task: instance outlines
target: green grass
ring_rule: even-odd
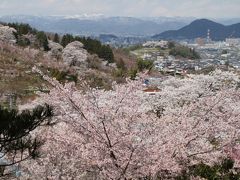
[[[151,48],[141,48],[137,49],[133,51],[130,52],[135,55],[139,58],[141,57],[146,53],[154,53],[159,52],[165,56],[167,56],[169,53],[169,49],[152,48]]]

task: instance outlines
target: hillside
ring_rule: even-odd
[[[5,25],[0,25],[0,105],[6,102],[10,93],[17,97],[17,103],[24,103],[35,97],[37,91],[47,91],[51,88],[48,83],[36,74],[32,73],[32,69],[35,65],[51,77],[54,77],[62,83],[74,81],[78,87],[81,87],[81,82],[79,79],[85,79],[91,87],[96,87],[106,89],[111,89],[112,81],[123,82],[128,72],[133,66],[127,63],[132,60],[128,55],[120,51],[114,51],[108,46],[102,45],[99,41],[88,38],[81,38],[76,36],[68,35],[61,36],[43,32],[32,29],[29,25],[23,24],[9,24],[9,26]],[[124,70],[119,71],[119,61]],[[53,40],[58,40],[59,42],[53,42]]]
[[[210,179],[205,177],[218,177],[215,179],[223,179],[228,176],[228,171],[232,172],[232,166],[236,172],[236,176],[230,174],[226,180],[239,179],[239,147],[240,91],[238,87],[239,79],[238,75],[228,72],[216,71],[209,75],[192,75],[184,78],[172,77],[158,79],[160,91],[150,94],[145,91],[141,78],[137,81],[130,81],[126,84],[116,85],[113,91],[90,90],[85,93],[77,91],[74,87],[68,86],[62,90],[56,81],[56,87],[48,94],[42,95],[37,101],[25,106],[26,109],[41,102],[45,102],[55,107],[60,122],[52,128],[39,129],[38,133],[46,142],[42,148],[40,160],[45,165],[29,160],[20,165],[23,172],[23,179],[36,179],[47,176],[53,179],[59,179],[59,172],[63,169],[62,178],[67,179],[120,179],[122,172],[121,166],[116,168],[116,164],[129,164],[126,179],[143,179],[156,174],[161,179],[191,179],[195,176],[201,176],[193,179]],[[225,171],[227,175],[218,172],[222,172],[219,163],[227,157],[233,159],[233,163],[225,163],[223,167],[230,167]],[[105,172],[96,168],[96,164],[100,167],[109,170]],[[105,141],[107,136],[113,141]],[[138,137],[142,141],[135,141]],[[97,158],[97,163],[93,158]],[[130,155],[132,159],[128,160]]]
[[[67,34],[63,35],[48,33],[34,29],[25,24],[6,24],[0,27],[0,89],[10,103],[2,108],[0,93],[0,179],[17,179],[21,180],[32,179],[36,180],[49,179],[112,180],[175,179],[198,180],[202,179],[231,180],[240,179],[240,130],[239,126],[240,114],[240,80],[239,73],[230,71],[214,70],[207,74],[193,74],[185,73],[181,76],[177,76],[177,61],[186,63],[200,58],[194,49],[172,42],[160,42],[161,46],[150,46],[156,42],[149,42],[147,46],[137,46],[124,49],[115,49],[103,44],[99,40]],[[157,76],[148,72],[153,68],[153,61],[139,59],[134,56],[130,56],[129,51],[133,51],[140,55],[149,52],[161,52],[156,56],[161,56],[160,61],[164,61],[167,53],[167,62],[172,68],[174,76],[164,74]],[[21,98],[21,103],[13,102]],[[201,23],[197,25],[201,29]]]
[[[202,19],[194,21],[192,23],[178,30],[174,30],[163,32],[152,37],[155,39],[194,39],[199,37],[204,38],[208,35],[207,34],[208,30],[210,30],[210,35],[212,40],[224,40],[225,38],[232,37],[240,37],[240,23],[227,26],[205,19]]]

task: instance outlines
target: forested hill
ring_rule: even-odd
[[[223,40],[226,38],[233,37],[237,38],[240,37],[240,23],[235,24],[227,26],[223,25],[207,19],[202,19],[194,21],[192,23],[178,30],[176,30],[166,31],[160,34],[153,36],[154,39],[194,39],[200,37],[204,38],[207,37],[207,33],[209,29],[210,31],[210,35],[212,40]]]

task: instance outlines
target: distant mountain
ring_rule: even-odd
[[[100,36],[98,37],[101,42],[108,42],[113,40],[117,40],[119,38],[117,36],[110,34],[100,34],[102,35],[98,35]]]
[[[7,22],[21,22],[29,24],[37,29],[49,32],[56,32],[61,34],[70,33],[75,35],[92,36],[97,37],[102,34],[111,34],[120,37],[150,37],[158,33],[157,38],[160,33],[164,32],[163,37],[171,37],[172,30],[176,30],[182,28],[184,32],[186,31],[186,34],[189,34],[189,30],[184,30],[185,26],[197,18],[191,17],[143,17],[139,18],[129,17],[107,17],[101,14],[84,14],[82,15],[60,16],[40,16],[20,15],[4,16],[0,17],[0,21]],[[198,32],[201,28],[202,33],[199,33],[201,36],[206,37],[206,31],[205,24],[215,26],[213,21],[203,20],[198,20],[189,25],[193,32],[196,32],[192,26],[196,26]],[[230,22],[237,22],[237,18],[233,19],[217,19],[216,22],[224,22],[225,25]],[[211,29],[213,35],[215,28]],[[216,34],[220,33],[221,36],[221,32],[216,31]],[[234,29],[237,27],[231,27],[230,29]],[[178,35],[182,36],[181,33],[176,36],[179,38]],[[172,37],[175,39],[176,35]],[[185,35],[182,37],[185,38]]]
[[[193,21],[197,19],[198,18],[192,17],[168,17],[160,16],[158,17],[141,17],[141,19],[151,21],[159,24],[168,23],[182,23],[186,25]]]
[[[212,20],[220,23],[224,25],[230,25],[235,24],[240,22],[240,18],[229,18],[231,19],[225,18],[221,18],[217,19],[214,19]]]
[[[207,19],[199,19],[201,20],[196,20],[191,23],[188,25],[178,30],[172,30],[161,33],[154,36],[152,37],[155,39],[170,39],[174,40],[189,39],[194,39],[199,37],[203,38],[207,37],[207,33],[209,29],[210,31],[210,38],[213,40],[224,40],[225,38],[232,37],[240,37],[240,23],[227,26],[215,22]]]
[[[6,16],[0,17],[0,21],[7,22],[19,22],[28,23],[32,26],[40,30],[51,32],[64,33],[69,33],[78,35],[91,36],[98,36],[101,34],[112,34],[118,36],[151,36],[160,32],[163,32],[167,30],[172,30],[178,29],[188,24],[189,23],[185,19],[173,18],[166,18],[162,17],[156,18],[144,18],[122,17],[106,17],[102,15],[86,15],[64,16],[36,16],[21,15],[17,16]]]

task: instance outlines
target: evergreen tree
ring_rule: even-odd
[[[61,43],[62,46],[65,47],[70,43],[74,41],[74,38],[71,34],[67,34],[63,36]]]
[[[34,34],[38,33],[37,32],[37,30],[33,28],[28,24],[20,23],[21,24],[17,23],[8,23],[7,25],[11,27],[12,27],[17,30],[19,36],[20,35],[25,35],[29,33]]]
[[[64,47],[68,44],[74,41],[78,41],[82,43],[83,43],[84,47],[88,52],[92,54],[96,54],[101,58],[105,59],[106,60],[110,63],[113,63],[114,61],[114,55],[110,46],[108,45],[102,45],[100,41],[94,39],[76,36],[76,37],[71,36],[73,35],[67,34],[63,36],[61,43],[62,46]]]
[[[84,44],[84,48],[89,52],[93,54],[97,54],[100,58],[102,58],[106,60],[110,63],[113,63],[114,61],[114,55],[110,46],[108,45],[102,45],[100,41],[94,39],[88,38],[75,37],[75,40],[82,42]]]
[[[60,42],[59,37],[60,36],[56,33],[55,33],[53,41],[57,43],[59,43]]]
[[[53,116],[53,112],[51,107],[47,105],[44,106],[39,106],[32,111],[25,110],[20,114],[15,110],[8,111],[8,110],[0,108],[0,152],[1,156],[0,160],[0,177],[4,176],[4,172],[7,167],[12,166],[30,158],[37,158],[39,154],[39,148],[42,144],[42,142],[36,138],[31,137],[31,132],[40,126],[45,125],[52,125],[51,118]]]
[[[44,51],[48,51],[49,50],[48,43],[48,39],[46,35],[43,31],[41,31],[37,33],[37,39],[40,47],[43,47]]]

